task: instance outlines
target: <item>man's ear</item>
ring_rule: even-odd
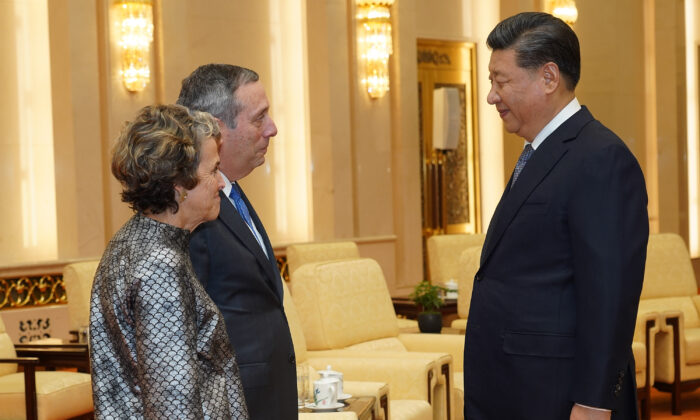
[[[542,76],[544,80],[545,91],[548,93],[554,92],[558,87],[561,82],[561,75],[557,64],[553,62],[546,62],[542,67]]]

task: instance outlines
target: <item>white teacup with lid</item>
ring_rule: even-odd
[[[344,393],[343,388],[343,373],[336,371],[332,370],[331,365],[327,365],[326,369],[318,371],[319,375],[323,378],[334,378],[338,380],[338,384],[337,395],[339,399],[347,398]]]
[[[322,378],[314,381],[314,406],[317,408],[337,408],[337,390],[339,381],[335,378]]]

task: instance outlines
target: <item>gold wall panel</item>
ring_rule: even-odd
[[[421,194],[424,238],[437,234],[452,233],[475,233],[481,231],[479,169],[477,127],[475,45],[471,43],[419,39],[417,51],[421,156],[421,175],[422,183]],[[433,91],[441,87],[453,87],[459,92],[460,116],[459,142],[454,150],[436,150],[433,146]]]

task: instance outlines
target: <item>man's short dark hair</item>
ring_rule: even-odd
[[[192,110],[205,111],[222,121],[229,128],[233,130],[236,126],[235,119],[241,109],[241,105],[237,99],[235,93],[238,88],[245,84],[258,81],[259,77],[255,71],[237,66],[225,64],[207,64],[199,67],[183,80],[177,103],[185,106]]]
[[[574,90],[580,78],[580,48],[578,38],[572,29],[560,19],[546,13],[536,12],[525,12],[510,17],[502,21],[492,30],[487,39],[487,46],[493,50],[514,49],[518,66],[527,69],[536,69],[548,62],[554,62],[558,67],[566,82],[567,89]]]

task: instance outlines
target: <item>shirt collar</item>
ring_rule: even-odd
[[[538,134],[530,144],[535,151],[549,135],[553,132],[562,124],[582,108],[581,107],[576,97],[567,104]]]
[[[220,174],[225,183],[225,185],[222,191],[228,197],[229,197],[232,189],[232,184],[226,176],[222,171],[219,171]]]

